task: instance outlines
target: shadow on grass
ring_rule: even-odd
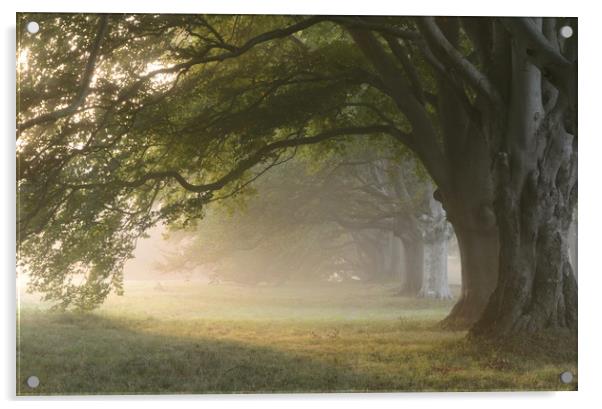
[[[92,314],[58,313],[27,313],[22,316],[20,338],[18,345],[18,395],[176,393],[319,392],[352,390],[354,385],[370,383],[344,365],[331,365],[302,356],[232,341],[217,340],[200,335],[194,339],[141,332],[127,328],[126,323]],[[40,386],[34,390],[27,387],[26,379],[35,374],[40,380]]]
[[[544,390],[575,389],[577,385],[561,385],[557,375],[564,370],[576,371],[576,346],[571,341],[551,343],[547,338],[531,343],[480,343],[465,339],[463,335],[437,330],[431,322],[409,321],[362,327],[352,323],[339,326],[336,336],[319,325],[315,334],[300,326],[294,333],[283,333],[283,328],[269,324],[250,323],[258,331],[265,331],[261,345],[228,339],[218,339],[208,330],[209,326],[188,321],[163,323],[155,320],[135,320],[90,314],[25,311],[21,316],[20,337],[18,344],[18,395],[80,394],[247,393],[409,391]],[[27,388],[26,379],[32,375],[38,376],[41,385],[35,389]],[[223,330],[229,323],[221,323]]]

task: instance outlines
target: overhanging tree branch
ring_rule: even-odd
[[[297,32],[305,29],[326,20],[326,17],[318,16],[311,17],[282,29],[277,29],[265,32],[250,39],[240,47],[232,46],[223,47],[223,45],[219,46],[229,51],[213,55],[207,55],[207,52],[214,48],[213,44],[198,56],[187,61],[168,67],[155,70],[150,72],[140,79],[147,80],[157,75],[163,74],[167,74],[189,69],[195,65],[213,62],[222,62],[226,60],[238,57],[260,44],[273,40],[286,37]]]
[[[420,78],[416,70],[415,66],[411,63],[407,54],[407,50],[400,43],[399,39],[387,34],[383,35],[383,36],[387,42],[393,54],[402,65],[409,78],[413,90],[417,98],[422,103],[426,102],[423,89]]]
[[[344,25],[344,27],[370,30],[386,35],[402,39],[415,40],[419,40],[421,37],[419,32],[401,29],[390,25],[377,23],[372,21],[355,17],[333,16],[335,17],[329,17],[328,20]]]
[[[373,33],[367,30],[348,27],[351,36],[362,52],[373,66],[380,77],[384,86],[383,91],[393,99],[399,109],[408,119],[412,127],[411,140],[406,137],[404,143],[418,155],[425,165],[438,185],[444,189],[448,181],[447,160],[443,153],[437,138],[437,133],[432,123],[431,118],[424,105],[416,98],[403,74],[397,66],[391,55],[385,51]],[[406,135],[398,134],[393,136],[399,139]]]
[[[242,160],[229,172],[215,181],[210,183],[197,185],[189,182],[183,175],[176,171],[170,170],[154,172],[150,172],[133,181],[115,181],[107,183],[97,183],[73,185],[65,185],[65,187],[73,189],[85,189],[109,186],[132,188],[140,187],[149,181],[164,180],[173,180],[186,190],[191,192],[200,193],[212,192],[220,189],[239,178],[250,168],[266,159],[269,155],[277,150],[319,143],[329,139],[344,136],[373,134],[378,133],[392,133],[394,130],[392,126],[376,124],[377,125],[351,127],[328,130],[314,136],[280,140],[266,145],[247,158]]]
[[[430,48],[444,59],[449,64],[479,93],[483,95],[496,106],[501,106],[501,98],[497,90],[484,73],[481,72],[471,63],[449,42],[436,23],[434,17],[422,17],[417,20],[420,30],[424,35]]]
[[[558,51],[558,48],[553,46],[547,39],[543,33],[530,18],[504,18],[501,23],[508,29],[508,31],[535,52],[527,53],[537,62],[567,68],[570,66],[570,62]]]
[[[121,92],[116,102],[120,102],[129,98],[147,81],[159,75],[185,72],[196,65],[214,62],[219,62],[238,57],[257,46],[275,39],[283,38],[326,20],[328,18],[321,16],[314,16],[284,28],[268,31],[251,38],[239,47],[221,45],[217,47],[213,44],[206,48],[197,56],[186,61],[167,67],[154,70],[142,76],[135,82]],[[84,101],[90,90],[89,85],[91,80],[103,37],[106,33],[106,27],[108,23],[108,17],[103,15],[101,23],[84,75],[81,88],[75,100],[66,108],[37,117],[18,125],[19,132],[17,138],[20,132],[36,125],[52,121],[73,114]],[[209,55],[209,51],[218,48],[229,50],[220,54]]]
[[[95,67],[100,53],[101,46],[108,29],[108,15],[103,15],[100,19],[98,30],[94,40],[91,45],[89,55],[80,85],[78,93],[70,104],[66,107],[34,118],[23,123],[18,126],[19,131],[16,135],[18,140],[20,132],[37,125],[52,121],[73,114],[82,105],[90,91],[90,85],[94,72]]]
[[[571,62],[561,54],[557,47],[554,47],[548,40],[541,29],[529,18],[506,18],[501,20],[503,24],[519,44],[523,46],[530,62],[537,66],[542,72],[543,76],[568,96],[571,104],[576,103],[576,84],[577,66],[576,62]]]

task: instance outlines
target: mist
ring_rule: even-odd
[[[416,162],[410,157],[402,167],[374,151],[362,152],[349,152],[333,165],[311,167],[301,159],[294,159],[266,173],[237,195],[212,202],[206,208],[202,219],[186,226],[160,224],[150,229],[145,237],[138,239],[132,258],[124,266],[124,281],[153,281],[158,283],[178,280],[202,282],[207,284],[288,287],[296,288],[327,283],[336,291],[336,284],[378,285],[396,288],[400,294],[428,297],[448,297],[452,289],[457,292],[461,279],[458,245],[450,225],[445,220],[445,212],[433,198],[432,182],[422,174]],[[427,280],[441,281],[442,289],[427,289]]]

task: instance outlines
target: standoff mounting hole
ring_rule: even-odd
[[[40,27],[38,23],[34,21],[31,21],[27,23],[26,27],[27,31],[31,34],[35,34],[39,31]]]
[[[573,35],[573,31],[572,27],[568,26],[564,26],[560,28],[560,34],[563,38],[567,39],[571,37]]]
[[[566,371],[560,374],[560,379],[562,383],[567,384],[571,383],[573,380],[573,375],[570,371]]]
[[[38,377],[36,376],[31,376],[27,378],[27,385],[31,388],[36,388],[38,387],[40,382]]]

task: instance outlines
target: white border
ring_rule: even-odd
[[[599,395],[601,328],[600,324],[602,277],[599,261],[595,256],[599,244],[597,240],[602,230],[599,208],[602,196],[598,188],[602,174],[600,166],[602,151],[600,124],[601,111],[600,62],[600,10],[596,10],[595,1],[546,1],[506,0],[495,2],[460,0],[417,1],[371,0],[260,0],[166,1],[151,0],[141,1],[105,0],[94,2],[69,0],[37,1],[31,0],[1,1],[2,37],[0,59],[2,90],[1,102],[2,158],[0,185],[2,212],[1,236],[2,244],[2,312],[1,319],[2,364],[0,384],[2,398],[9,400],[8,407],[26,407],[42,405],[60,408],[78,408],[82,406],[102,407],[108,403],[117,408],[138,405],[147,408],[163,407],[172,402],[191,407],[207,406],[284,407],[329,407],[336,404],[346,408],[367,407],[399,407],[406,404],[411,407],[442,406],[449,408],[507,408],[520,402],[548,408],[596,405],[601,400]],[[480,393],[316,395],[230,395],[159,397],[90,397],[74,398],[14,399],[15,349],[14,230],[15,222],[14,165],[15,71],[15,11],[45,11],[189,13],[193,12],[251,14],[372,14],[423,15],[567,15],[579,17],[579,84],[580,100],[579,115],[581,155],[579,167],[580,188],[579,317],[579,393]]]
[[[238,0],[207,1],[191,0],[183,0],[176,2],[150,0],[142,2],[111,0],[99,2],[83,2],[75,0],[57,0],[50,2],[44,2],[40,0],[20,0],[17,5],[18,11],[34,11],[47,12],[58,11],[103,12],[119,13],[124,12],[181,13],[254,14],[334,14],[405,15],[521,15],[554,16],[552,15],[573,16],[585,8],[576,2],[550,0],[542,1],[506,0],[491,4],[475,0],[430,0],[417,2],[382,0],[326,0],[256,0],[252,1]]]

